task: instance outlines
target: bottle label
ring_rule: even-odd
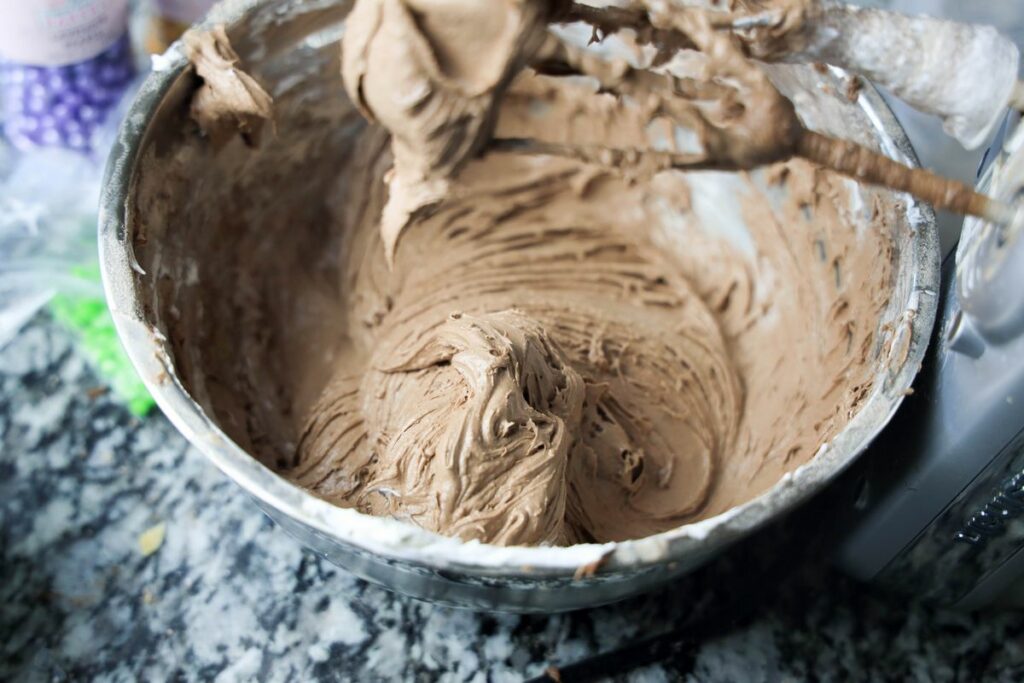
[[[157,0],[156,5],[159,14],[163,17],[182,24],[188,25],[198,22],[205,16],[216,0]]]
[[[3,59],[23,64],[41,66],[62,66],[87,60],[99,54],[116,42],[127,31],[129,12],[129,0],[4,0],[3,5],[3,16],[0,20],[0,55]]]

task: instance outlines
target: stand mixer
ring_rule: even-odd
[[[1017,46],[992,28],[855,7],[831,0],[630,0],[610,4],[509,0],[485,7],[445,0],[360,0],[354,8],[342,60],[346,88],[365,116],[391,129],[395,163],[381,228],[389,263],[404,228],[458,188],[454,178],[465,160],[485,152],[566,156],[628,174],[654,173],[665,168],[745,170],[799,156],[859,181],[905,192],[969,217],[956,257],[946,264],[942,319],[916,394],[851,477],[856,489],[848,536],[839,554],[840,565],[858,578],[876,579],[966,607],[987,604],[1024,574],[1024,446],[1024,367],[1014,360],[1024,354],[1023,241],[1024,129],[1009,131],[1024,103]],[[924,170],[907,167],[865,147],[809,130],[755,61],[827,64],[851,74],[847,96],[856,99],[860,76],[881,85],[915,109],[941,118],[945,132],[967,149],[982,147],[1003,124],[980,191]],[[501,135],[501,119],[517,116],[514,77],[525,68],[550,76],[583,76],[597,83],[595,98],[611,95],[619,109],[604,110],[611,117],[636,106],[676,127],[674,145],[654,140],[627,149]],[[589,23],[595,43],[613,35],[632,41],[637,59],[627,62],[587,55],[559,37],[559,24]],[[459,31],[460,20],[494,33],[487,65]],[[658,69],[685,54],[699,60],[691,78]],[[697,144],[679,144],[679,128],[690,132]],[[397,52],[380,46],[408,45]]]
[[[362,0],[355,5],[342,59],[346,88],[365,116],[392,130],[395,164],[381,228],[389,262],[404,228],[458,187],[454,177],[466,159],[482,153],[546,154],[571,157],[623,173],[653,173],[665,168],[747,170],[797,156],[861,181],[905,192],[969,217],[956,257],[946,264],[943,311],[931,359],[900,416],[852,476],[857,488],[848,537],[838,556],[850,573],[967,606],[986,604],[1024,572],[1024,457],[1024,368],[1014,361],[1024,353],[1024,246],[1020,208],[1024,191],[1024,128],[1012,133],[1006,111],[1024,108],[1024,84],[1018,82],[1019,48],[992,28],[854,7],[830,0],[629,0],[600,6],[568,1],[509,0],[485,7],[444,0]],[[924,170],[906,167],[869,148],[810,131],[754,61],[828,64],[852,74],[847,96],[856,98],[860,76],[881,85],[915,109],[941,118],[945,132],[969,150],[984,145],[1002,122],[1001,134],[979,191]],[[517,116],[513,77],[526,68],[550,76],[583,76],[597,82],[595,98],[612,95],[618,108],[603,112],[613,117],[632,105],[691,133],[697,146],[650,141],[650,147],[619,148],[503,136],[501,119]],[[589,23],[593,42],[624,34],[635,46],[636,59],[628,63],[586,54],[560,38],[558,24]],[[482,66],[456,25],[471,20],[493,34],[492,64]],[[683,54],[703,60],[688,79],[658,69]],[[395,54],[380,45],[409,45]]]
[[[838,553],[838,564],[854,576],[964,608],[1020,606],[1024,573],[1024,446],[1023,370],[1020,365],[1024,345],[1024,300],[1020,297],[1024,255],[1019,228],[1005,229],[974,219],[966,220],[958,249],[944,262],[942,299],[930,354],[915,385],[916,390],[884,434],[851,472],[853,514],[848,534]],[[1019,202],[1024,181],[1024,131],[1016,115],[1008,117],[991,151],[979,187],[991,195]]]

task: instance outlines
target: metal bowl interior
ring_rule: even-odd
[[[271,517],[318,553],[363,577],[400,592],[441,603],[472,608],[548,612],[608,603],[641,592],[698,566],[734,542],[821,490],[863,451],[895,412],[919,368],[935,317],[939,267],[938,244],[932,210],[908,197],[862,187],[864,197],[875,192],[898,208],[898,220],[891,226],[895,279],[889,305],[878,327],[891,336],[890,355],[879,360],[875,388],[845,429],[805,464],[755,499],[712,518],[635,541],[562,547],[496,547],[439,536],[405,523],[336,507],[287,482],[230,438],[210,407],[196,397],[196,378],[183,377],[180,354],[190,340],[175,337],[169,323],[178,286],[191,286],[187,259],[169,249],[154,257],[151,245],[169,243],[177,229],[216,230],[216,210],[188,214],[173,208],[155,216],[152,196],[192,196],[188,204],[219,187],[245,192],[250,172],[275,145],[293,145],[300,153],[274,156],[281,182],[303,183],[307,201],[297,216],[293,206],[283,215],[270,199],[256,201],[256,209],[289,226],[315,221],[332,161],[360,130],[338,83],[338,41],[351,3],[332,0],[257,2],[224,2],[213,11],[210,22],[224,23],[247,69],[269,88],[278,104],[276,133],[252,151],[239,145],[214,155],[204,151],[188,118],[188,104],[198,82],[184,57],[173,48],[145,83],[121,129],[109,162],[100,211],[101,266],[108,299],[123,344],[163,412],[206,457],[252,496]],[[771,66],[772,77],[793,99],[808,126],[870,145],[901,161],[917,163],[904,135],[877,93],[868,87],[855,104],[836,94],[843,91],[844,74],[794,66]],[[151,169],[177,166],[190,169],[155,188]],[[218,238],[225,249],[248,225],[242,215]],[[600,564],[595,574],[576,577],[579,567]]]

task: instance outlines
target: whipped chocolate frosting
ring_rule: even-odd
[[[887,241],[882,233],[850,224],[845,181],[801,161],[778,167],[766,179],[738,181],[734,200],[752,234],[745,247],[702,227],[692,208],[692,187],[674,171],[632,181],[572,160],[492,154],[468,163],[457,177],[460,192],[408,227],[388,268],[379,226],[385,188],[377,185],[389,164],[385,137],[366,134],[350,157],[347,178],[360,181],[346,191],[339,308],[344,331],[329,362],[312,355],[305,376],[330,379],[318,399],[307,408],[294,462],[284,474],[332,502],[398,518],[446,534],[500,544],[560,544],[637,538],[720,512],[755,495],[807,459],[845,424],[872,386],[876,323],[888,297]],[[773,195],[785,186],[780,219]]]
[[[390,200],[385,209],[382,226],[387,258],[392,258],[400,230],[414,217],[443,199],[449,190],[449,178],[488,143],[504,90],[543,41],[554,2],[537,0],[499,0],[495,2],[465,2],[461,0],[364,0],[357,2],[348,18],[343,50],[342,72],[349,95],[366,117],[385,126],[393,135],[394,168]]]
[[[140,210],[154,217],[179,169],[203,167],[208,188],[224,188],[218,202],[169,207],[170,217],[190,215],[225,227],[171,230],[160,254],[140,242],[135,249],[148,273],[180,252],[197,255],[189,269],[157,290],[173,326],[167,331],[184,382],[234,440],[289,479],[335,504],[405,520],[443,534],[504,545],[565,544],[638,538],[722,512],[761,493],[809,459],[845,426],[871,392],[885,343],[878,325],[891,293],[894,204],[810,163],[795,159],[754,173],[682,172],[661,165],[600,154],[660,140],[680,154],[687,152],[659,108],[598,93],[591,83],[526,73],[511,78],[498,68],[474,87],[503,88],[504,104],[487,119],[485,139],[533,139],[597,150],[598,164],[559,156],[507,154],[480,148],[457,163],[429,146],[413,154],[431,160],[417,180],[443,178],[444,190],[393,232],[384,207],[402,199],[398,176],[402,145],[381,126],[363,127],[356,114],[335,114],[336,99],[322,98],[323,113],[292,92],[275,100],[283,124],[262,158],[232,140],[220,151],[192,143],[168,158],[154,158],[141,185]],[[338,155],[318,154],[339,130],[359,131]],[[338,127],[301,128],[329,110]],[[315,192],[295,179],[305,172],[317,178]],[[395,126],[379,106],[371,106],[374,119]],[[372,76],[356,92],[372,93]]]
[[[218,25],[208,30],[189,30],[182,38],[185,52],[203,83],[192,98],[190,112],[193,119],[216,147],[221,147],[236,134],[240,134],[247,144],[256,144],[265,123],[273,120],[273,100],[260,84],[241,68],[239,57],[231,45],[224,26]]]
[[[701,50],[706,61],[701,77],[682,80],[636,68],[621,59],[607,61],[585,53],[547,31],[550,21],[566,16],[573,3],[548,0],[501,0],[485,3],[462,0],[358,0],[350,15],[342,48],[342,70],[348,94],[368,119],[381,124],[391,132],[394,167],[389,180],[391,187],[381,224],[386,256],[391,260],[402,230],[452,192],[451,179],[469,159],[487,150],[500,117],[510,115],[505,102],[511,79],[528,66],[595,77],[601,89],[629,97],[648,115],[686,124],[699,139],[699,151],[664,156],[665,167],[752,168],[794,156],[801,126],[791,103],[780,94],[761,70],[748,61],[729,35],[714,31],[708,13],[679,10],[669,16],[676,31]],[[578,147],[560,148],[560,153],[613,167],[623,165],[622,147],[600,139],[591,145],[592,153]],[[578,97],[569,117],[587,116],[591,97]],[[625,150],[635,152],[648,149],[650,145],[639,140]],[[703,107],[690,100],[704,98]]]

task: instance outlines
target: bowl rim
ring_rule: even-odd
[[[821,447],[813,457],[757,497],[717,515],[644,538],[627,541],[557,547],[503,547],[442,536],[407,523],[338,507],[287,481],[234,443],[204,412],[178,379],[162,333],[146,322],[138,289],[144,273],[135,259],[130,231],[132,191],[151,125],[165,96],[180,79],[190,77],[190,65],[178,47],[174,47],[154,61],[154,69],[143,83],[119,129],[106,166],[100,202],[98,234],[101,274],[111,314],[126,352],[158,406],[176,428],[221,471],[261,503],[335,542],[394,561],[408,562],[437,570],[458,571],[474,575],[530,578],[572,576],[580,567],[601,565],[600,574],[631,572],[667,562],[696,562],[772,520],[824,488],[858,457],[891,419],[915,377],[928,346],[938,307],[940,246],[932,207],[904,194],[913,277],[903,311],[908,347],[899,368],[890,368],[889,381],[872,392],[842,432]],[[917,167],[918,160],[903,129],[877,90],[868,83],[861,93],[858,104],[879,136],[884,153]],[[226,23],[230,34],[249,13],[267,3],[249,1],[222,3],[207,22]],[[828,68],[835,79],[846,78],[843,69]],[[322,8],[323,1],[307,3]]]

